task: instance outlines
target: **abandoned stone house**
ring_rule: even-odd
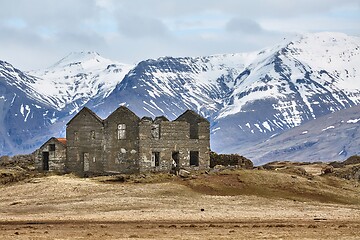
[[[58,138],[52,137],[39,148],[40,149],[36,151],[37,154],[36,163],[39,170],[50,171],[48,170],[56,171],[58,170],[63,171],[64,168],[65,170],[66,150],[66,139],[64,138]]]
[[[44,171],[71,172],[81,175],[126,174],[154,171],[170,172],[174,167],[188,169],[205,169],[209,167],[210,157],[210,133],[208,121],[193,111],[187,110],[174,121],[170,121],[163,116],[153,119],[149,117],[140,118],[126,107],[121,106],[112,113],[104,120],[99,117],[89,109],[85,107],[67,123],[66,134],[66,139],[51,138],[37,150],[37,168]]]

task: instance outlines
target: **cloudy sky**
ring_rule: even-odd
[[[46,68],[73,51],[96,51],[105,58],[126,63],[135,63],[144,59],[166,56],[193,56],[240,52],[257,50],[271,45],[285,38],[289,38],[298,33],[328,31],[342,32],[349,35],[360,36],[360,0],[303,0],[299,1],[279,0],[30,0],[0,0],[0,60],[5,60],[22,70]]]

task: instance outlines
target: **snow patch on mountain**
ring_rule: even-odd
[[[359,147],[360,143],[360,104],[343,110],[338,111],[308,122],[300,126],[291,129],[263,142],[246,147],[238,146],[235,152],[239,152],[253,161],[257,165],[272,161],[284,161],[288,160],[293,161],[341,161],[352,155],[360,155]]]
[[[45,100],[49,102],[53,106],[60,110],[72,103],[72,111],[77,111],[92,98],[97,97],[105,98],[113,91],[116,85],[120,82],[133,66],[115,62],[104,58],[95,52],[73,52],[52,66],[44,70],[31,71],[27,73],[36,77],[36,80],[30,84],[32,88],[43,96]]]
[[[352,124],[352,123],[356,123],[360,122],[360,118],[358,119],[351,119],[347,121],[347,123]]]
[[[116,88],[108,99],[104,99],[104,103],[98,106],[100,114],[106,115],[117,107],[121,102],[125,102],[134,112],[140,116],[148,115],[153,116],[162,115],[166,115],[169,119],[173,119],[187,109],[192,109],[200,113],[205,117],[212,118],[212,115],[220,110],[226,100],[226,97],[235,85],[235,80],[237,76],[244,68],[256,55],[256,53],[249,53],[245,54],[231,54],[217,55],[205,57],[181,57],[177,58],[169,57],[164,57],[154,60],[150,60],[142,61],[127,74],[124,79]]]
[[[246,106],[258,100],[276,99],[276,103],[272,106],[283,123],[290,127],[297,126],[309,119],[314,119],[320,114],[316,111],[320,104],[326,103],[330,105],[328,111],[333,112],[360,102],[360,81],[356,80],[360,77],[358,72],[360,59],[360,38],[347,36],[343,34],[321,33],[317,34],[308,34],[300,37],[286,44],[279,45],[271,49],[262,51],[255,59],[239,76],[228,103],[218,115],[217,120],[241,112],[246,112]]]

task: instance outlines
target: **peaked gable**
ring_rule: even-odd
[[[70,125],[73,120],[79,117],[81,117],[81,116],[83,113],[88,114],[93,117],[95,121],[97,121],[102,124],[103,122],[103,120],[92,111],[88,108],[87,107],[83,107],[70,121],[66,124],[67,126]]]
[[[46,141],[43,145],[41,145],[39,149],[41,149],[45,146],[50,142],[53,141],[62,145],[65,147],[66,147],[66,139],[64,138],[59,138],[51,137],[50,139]]]
[[[204,122],[209,122],[209,121],[194,111],[192,110],[186,110],[185,112],[178,117],[175,121],[186,121],[188,122],[192,120],[196,120],[197,123]]]
[[[136,121],[140,121],[140,119],[136,114],[126,107],[125,106],[121,106],[119,107],[107,117],[104,121],[107,122],[113,117],[120,113],[127,116],[132,118],[136,120]]]

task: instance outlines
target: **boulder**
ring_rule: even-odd
[[[190,172],[186,170],[182,169],[180,169],[178,175],[183,178],[187,178],[190,177]]]
[[[334,172],[334,167],[330,165],[329,165],[325,167],[321,170],[321,171],[323,175],[325,174],[329,174]]]

